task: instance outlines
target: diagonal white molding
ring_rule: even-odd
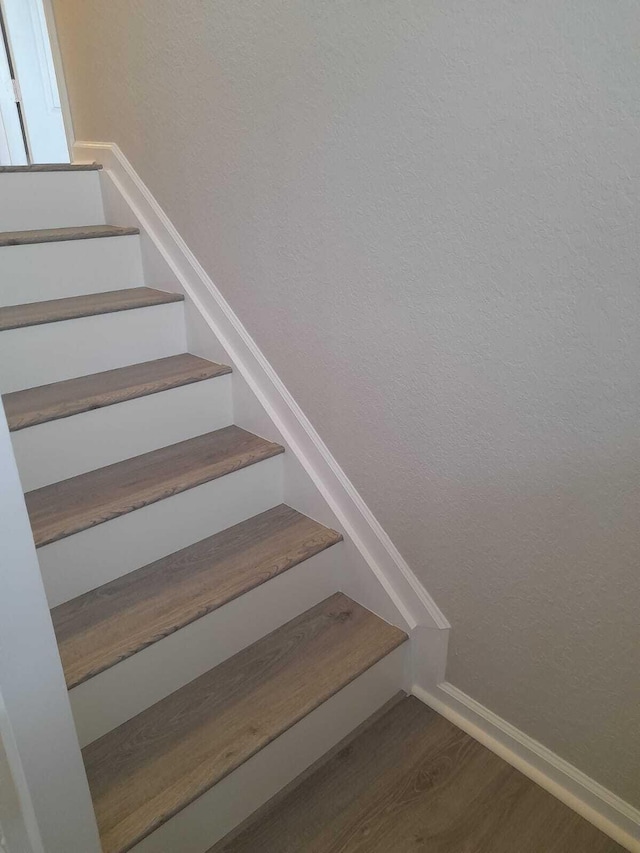
[[[77,141],[74,146],[74,162],[98,160],[146,233],[171,269],[181,286],[208,324],[287,443],[334,513],[378,580],[410,627],[421,626],[447,631],[450,627],[449,622],[401,555],[262,352],[116,143]]]

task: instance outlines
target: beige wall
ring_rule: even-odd
[[[639,619],[640,341],[640,63],[640,9],[636,0],[272,0],[55,0],[77,139],[117,141],[247,327],[392,538],[454,625],[448,680],[630,801],[640,807],[640,652]]]

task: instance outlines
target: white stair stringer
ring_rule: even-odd
[[[84,226],[105,224],[101,190],[98,170],[76,171],[42,171],[11,173],[0,173],[0,231],[12,231]]]
[[[226,374],[140,397],[12,432],[12,442],[24,491],[29,491],[215,430],[232,424],[231,374]],[[117,436],[117,440],[105,441],[104,436]]]

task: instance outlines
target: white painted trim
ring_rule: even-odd
[[[2,7],[15,71],[21,94],[20,99],[28,148],[32,162],[69,162],[70,153],[62,106],[62,95],[58,82],[58,73],[54,57],[54,42],[43,0],[0,0]]]
[[[0,166],[27,164],[27,157],[25,145],[9,66],[9,57],[5,48],[0,21]],[[2,16],[2,7],[0,3],[0,16]]]
[[[77,141],[74,145],[74,162],[100,160],[115,185],[197,309],[205,320],[283,437],[289,448],[299,461],[374,574],[411,628],[420,625],[442,629],[451,627],[445,617],[398,551],[263,354],[120,149],[115,143]]]
[[[72,116],[64,72],[63,62],[57,34],[57,29],[52,0],[43,0],[43,5],[50,43],[60,102],[67,144],[70,156],[72,151],[75,136],[73,128]]]
[[[431,691],[415,684],[411,693],[488,748],[560,800],[632,853],[640,853],[640,812],[552,751],[488,709],[448,682],[443,682]]]

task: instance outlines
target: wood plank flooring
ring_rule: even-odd
[[[231,426],[190,439],[47,486],[26,493],[25,498],[36,546],[40,547],[220,477],[283,452],[283,447],[254,435],[236,426]]]
[[[9,306],[0,308],[0,331],[4,331],[38,325],[91,316],[183,301],[185,295],[156,290],[144,287],[139,287],[82,296],[68,297],[52,300]]]
[[[163,391],[230,373],[230,366],[211,362],[188,353],[164,358],[5,394],[2,398],[10,430],[14,431]]]
[[[123,853],[180,810],[406,640],[406,635],[341,594],[336,594],[275,631],[85,748],[83,754],[105,853]]]
[[[340,745],[325,759],[213,848],[209,853],[390,853],[593,853],[624,853],[622,848],[548,793],[414,697],[407,697]]]
[[[342,535],[285,506],[281,505],[251,518],[53,609],[52,616],[68,688],[72,688],[146,647],[342,540]]]
[[[47,242],[55,242],[135,235],[139,234],[139,229],[135,227],[103,225],[94,225],[92,226],[67,227],[48,229],[40,229],[4,232],[0,232],[0,247],[24,245]]]
[[[229,836],[214,846],[211,853],[404,853],[621,853],[623,849],[533,782],[413,697],[406,697],[371,724],[362,727],[312,770],[290,786]]]
[[[49,164],[34,164],[19,166],[0,166],[0,173],[15,173],[27,172],[27,173],[67,171],[91,171],[103,169],[102,165],[94,162],[90,164],[53,163]]]

